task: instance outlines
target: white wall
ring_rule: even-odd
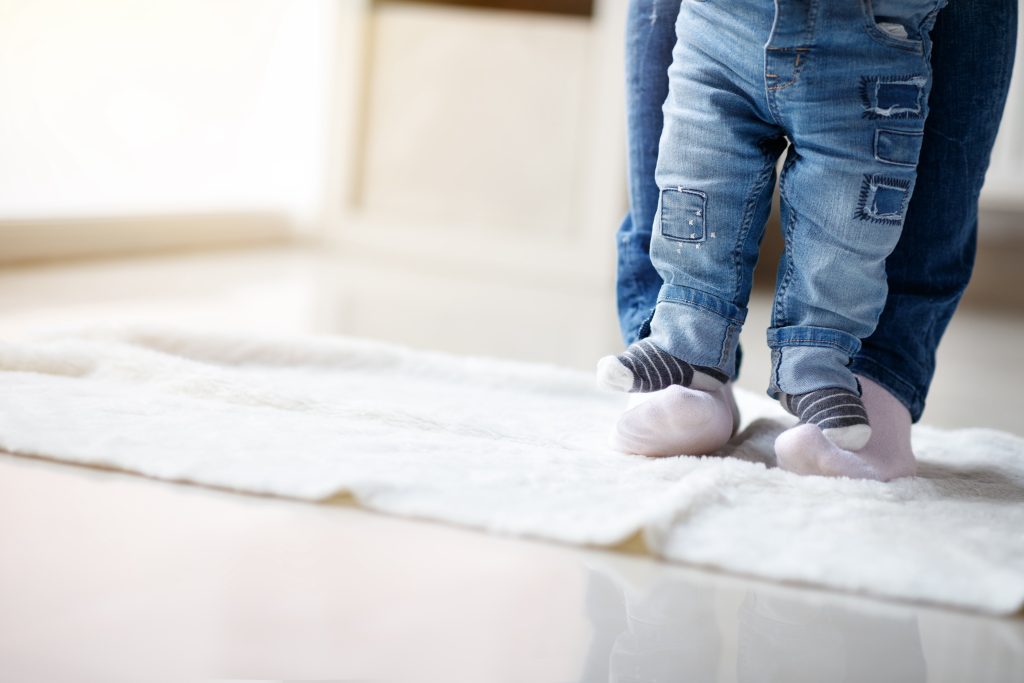
[[[368,16],[365,82],[360,90],[362,112],[353,122],[351,187],[326,235],[343,261],[328,278],[327,288],[339,295],[325,307],[327,327],[350,334],[463,353],[497,355],[591,368],[593,359],[619,347],[613,295],[615,233],[625,212],[625,160],[622,57],[625,7],[621,0],[600,0],[593,18],[402,3],[379,4]]]
[[[327,0],[0,0],[0,219],[23,217],[264,209],[286,213],[301,224],[316,216],[326,160],[327,86],[335,6]]]

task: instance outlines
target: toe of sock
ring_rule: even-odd
[[[620,417],[611,436],[611,445],[615,450],[649,456],[703,455],[716,452],[726,444],[733,432],[733,414],[725,394],[717,395],[672,385],[661,391],[653,393],[647,401],[628,410]]]
[[[615,356],[605,356],[598,361],[596,374],[598,385],[611,390],[623,392],[627,392],[632,389],[634,381],[633,373]]]
[[[839,448],[848,451],[857,451],[863,448],[869,441],[871,434],[871,427],[866,424],[859,424],[840,428],[826,429],[822,430],[825,437]]]
[[[862,479],[886,480],[886,476],[857,454],[838,447],[823,434],[822,430],[812,425],[801,424],[782,432],[775,441],[775,452],[779,468],[801,475],[838,476]]]

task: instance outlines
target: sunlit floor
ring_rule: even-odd
[[[314,505],[238,495],[0,454],[0,678],[16,680],[140,680],[154,677],[440,681],[1024,681],[1024,618],[997,619],[764,583],[660,563],[644,557],[501,538],[445,526],[374,515],[343,506]],[[324,261],[302,250],[209,254],[0,271],[0,336],[22,336],[38,329],[96,322],[145,321],[282,333],[330,331],[321,277]],[[989,426],[1021,433],[1014,388],[1019,384],[1024,321],[963,311],[954,322],[941,353],[940,370],[925,421],[940,427]],[[767,358],[749,352],[743,383],[760,392]],[[759,348],[767,301],[756,303],[748,349]]]

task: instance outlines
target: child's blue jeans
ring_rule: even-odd
[[[651,260],[664,281],[651,323],[650,341],[680,359],[735,376],[739,333],[746,316],[753,272],[770,205],[778,156],[790,141],[779,183],[785,248],[778,276],[768,344],[772,352],[771,394],[802,394],[830,386],[858,391],[849,361],[874,329],[886,299],[885,260],[897,243],[914,185],[931,81],[929,35],[941,0],[899,0],[886,18],[895,35],[881,29],[867,3],[794,0],[731,0],[727,2],[684,0],[680,9],[655,178],[660,192],[650,247]]]
[[[773,389],[799,394],[808,383],[850,385],[849,356],[854,370],[879,381],[919,416],[934,366],[934,349],[970,272],[977,196],[1003,104],[1012,61],[1015,3],[1003,0],[995,17],[957,2],[940,16],[936,57],[937,88],[929,128],[924,130],[928,76],[926,29],[935,1],[872,13],[866,3],[776,3],[752,2],[730,2],[726,12],[709,3],[672,0],[634,0],[631,7],[629,44],[631,213],[620,232],[619,296],[621,325],[628,342],[649,332],[645,324],[657,296],[666,312],[664,327],[655,313],[653,342],[691,362],[718,367],[732,376],[737,368],[736,332],[744,311],[782,131],[794,140],[782,183],[787,246],[769,340],[776,355]],[[662,129],[657,101],[665,101],[665,145],[674,146],[658,167],[658,186],[652,181],[657,135]],[[920,170],[927,183],[906,211],[922,132],[925,140]],[[687,85],[669,93],[666,75],[677,13],[681,32],[670,79]],[[885,256],[895,244],[904,213],[907,217],[906,236],[886,265]],[[892,292],[886,302],[882,271],[887,264]],[[655,227],[650,259],[645,252],[652,222]],[[884,304],[883,327],[870,335]],[[889,33],[877,23],[882,21],[903,27]],[[985,37],[983,55],[970,36]],[[738,118],[739,125],[726,125],[720,118]],[[652,219],[660,196],[664,209]]]

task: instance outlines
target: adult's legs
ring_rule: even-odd
[[[626,53],[626,98],[628,133],[629,210],[618,232],[617,302],[621,333],[627,345],[648,334],[647,324],[655,306],[662,281],[651,262],[649,251],[652,229],[659,197],[655,176],[659,144],[663,126],[663,106],[669,91],[668,72],[676,39],[675,25],[682,0],[630,0],[627,18]]]

